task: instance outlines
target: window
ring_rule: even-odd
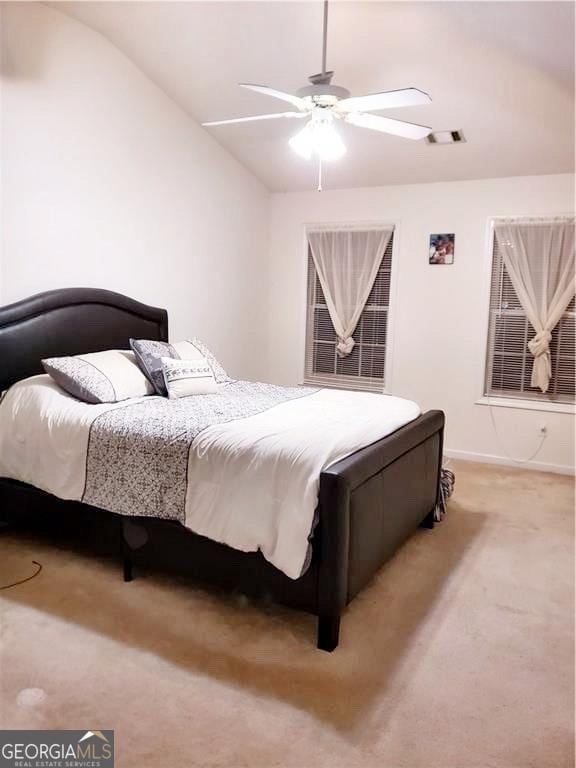
[[[310,250],[308,252],[308,295],[305,366],[305,383],[330,387],[382,392],[384,388],[392,258],[393,234],[385,251],[372,289],[353,336],[356,343],[351,353],[345,358],[338,357],[336,350],[337,339]]]
[[[515,292],[498,247],[497,239],[493,236],[492,245],[493,256],[492,263],[490,305],[485,384],[484,394],[493,397],[517,398],[548,402],[573,403],[575,399],[575,340],[576,308],[574,297],[552,334],[550,352],[552,368],[552,377],[546,394],[530,386],[533,358],[527,348],[528,342],[536,333],[528,320]]]

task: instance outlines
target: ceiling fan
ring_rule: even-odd
[[[430,127],[369,113],[380,110],[427,104],[431,102],[430,96],[417,88],[408,88],[354,97],[346,88],[331,84],[334,71],[326,71],[327,28],[328,18],[328,0],[324,1],[322,72],[308,77],[310,84],[298,90],[296,94],[286,93],[267,86],[241,83],[241,87],[270,96],[291,104],[296,110],[283,112],[204,122],[203,126],[218,126],[262,120],[286,118],[293,119],[309,119],[304,128],[290,139],[289,144],[295,152],[309,160],[314,154],[321,161],[338,159],[346,152],[346,148],[335,126],[336,121],[341,120],[354,126],[415,140],[423,139],[432,132]]]

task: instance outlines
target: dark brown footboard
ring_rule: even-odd
[[[443,441],[444,415],[441,411],[430,411],[394,433],[338,462],[322,473],[320,488],[320,521],[317,535],[320,554],[318,565],[318,647],[331,651],[338,643],[339,617],[343,609],[424,520],[430,526],[438,496]]]

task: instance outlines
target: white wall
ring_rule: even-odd
[[[269,359],[271,380],[288,384],[302,381],[305,337],[306,257],[304,229],[305,223],[375,221],[397,223],[396,275],[397,291],[394,301],[392,335],[392,364],[387,375],[388,391],[418,401],[423,409],[442,408],[447,414],[446,448],[455,455],[507,461],[505,454],[527,458],[540,443],[538,428],[545,422],[549,435],[531,467],[565,470],[574,465],[574,418],[567,414],[495,407],[492,411],[504,444],[504,450],[495,435],[488,407],[475,404],[481,392],[486,335],[488,258],[487,225],[491,216],[555,214],[573,210],[573,175],[559,175],[330,191],[273,195],[270,227],[271,287],[269,298]],[[428,266],[428,235],[437,232],[455,232],[456,253],[454,266]]]
[[[234,377],[262,376],[265,326],[261,322],[261,303],[266,277],[269,196],[264,187],[209,136],[104,37],[56,10],[36,3],[2,3],[1,131],[2,259],[0,266],[0,303],[6,303],[49,288],[78,285],[105,287],[169,309],[172,339],[194,334],[206,339]]]

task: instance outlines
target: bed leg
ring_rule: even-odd
[[[317,639],[317,648],[331,653],[338,645],[339,641],[340,616],[318,616]]]
[[[134,576],[133,568],[134,566],[132,553],[132,549],[126,539],[126,531],[124,525],[122,527],[122,552],[123,574],[123,578],[125,582],[129,582],[133,580]]]
[[[421,527],[429,529],[434,529],[435,519],[435,511],[436,510],[432,509],[420,524],[420,528]]]
[[[125,542],[123,542],[123,576],[124,582],[128,582],[132,581],[134,577],[133,572],[133,565],[132,554]]]
[[[134,577],[134,553],[145,545],[148,540],[148,534],[146,528],[130,519],[122,518],[122,550],[123,570],[124,582],[132,581]]]

